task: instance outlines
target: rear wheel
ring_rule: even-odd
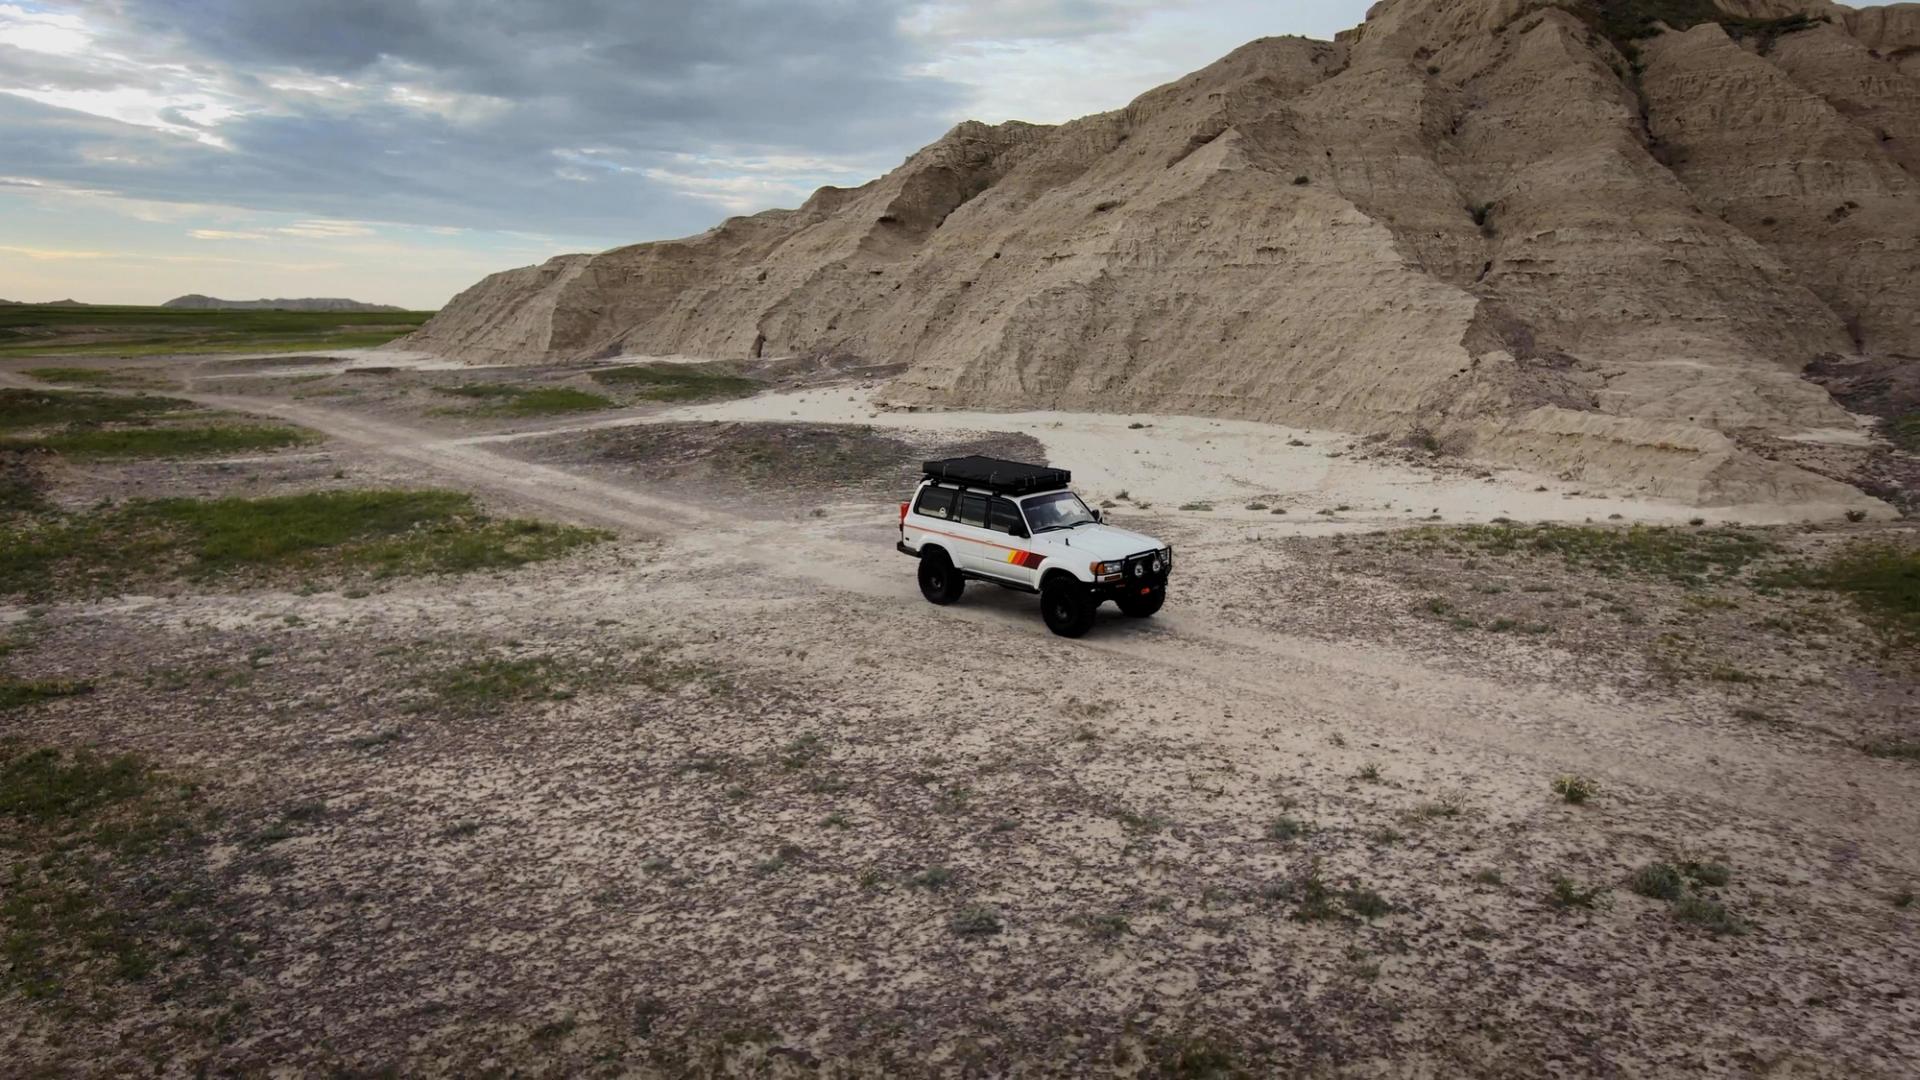
[[[1075,638],[1084,635],[1093,625],[1097,603],[1081,583],[1064,574],[1056,574],[1043,584],[1041,591],[1041,604],[1043,617],[1050,630],[1061,636]]]
[[[937,605],[953,604],[961,595],[965,582],[944,551],[934,549],[922,555],[919,562],[918,579],[921,590],[926,599]]]
[[[1163,606],[1166,595],[1165,585],[1155,587],[1145,593],[1136,592],[1119,597],[1116,602],[1122,613],[1130,617],[1143,618],[1152,616]]]

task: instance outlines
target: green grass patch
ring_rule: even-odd
[[[480,402],[475,407],[460,411],[462,415],[517,417],[548,416],[610,408],[618,404],[609,398],[566,387],[518,387],[495,384],[475,384],[437,388],[438,392]]]
[[[38,512],[50,508],[45,496],[46,481],[40,472],[24,461],[10,455],[0,457],[0,515]]]
[[[175,398],[147,395],[119,395],[79,391],[0,388],[0,434],[64,426],[150,422],[154,419],[197,408],[192,402]]]
[[[1672,908],[1674,917],[1681,922],[1700,926],[1715,934],[1740,934],[1745,932],[1745,925],[1730,913],[1721,902],[1695,894],[1689,894],[1674,901]]]
[[[127,357],[170,354],[301,351],[373,347],[409,333],[431,317],[432,312],[305,312],[260,310],[214,311],[128,306],[88,306],[0,305],[0,356],[108,356]]]
[[[319,437],[305,430],[281,425],[199,425],[70,430],[33,438],[0,439],[0,452],[43,450],[80,460],[194,457],[279,449],[315,441]]]
[[[1861,745],[1862,751],[1870,756],[1879,758],[1920,762],[1920,741],[1890,737],[1886,737],[1866,742]]]
[[[468,494],[443,491],[337,491],[254,499],[174,499],[139,501],[82,513],[0,525],[0,593],[37,595],[63,588],[89,592],[111,591],[143,578],[253,576],[294,571],[359,572],[383,577],[507,568],[555,558],[608,537],[600,531],[521,519],[493,519],[479,510]]]
[[[1776,553],[1777,547],[1769,538],[1736,528],[1682,528],[1638,526],[1611,528],[1549,524],[1492,524],[1441,528],[1430,527],[1411,530],[1405,537],[1410,542],[1437,547],[1449,544],[1470,545],[1491,556],[1559,556],[1568,566],[1588,569],[1605,574],[1636,574],[1666,578],[1682,584],[1698,585],[1732,578],[1752,563]]]
[[[143,385],[144,381],[139,374],[102,368],[68,367],[55,367],[26,368],[22,374],[41,381],[65,385],[111,387],[126,387]]]
[[[435,674],[428,680],[438,706],[454,711],[473,714],[494,712],[512,704],[567,699],[573,692],[562,688],[569,671],[549,656],[513,659],[483,658]]]
[[[1679,870],[1668,863],[1651,863],[1640,868],[1629,878],[1629,885],[1633,892],[1645,897],[1666,901],[1678,900],[1685,892],[1685,882]]]
[[[199,908],[200,894],[166,869],[166,858],[197,837],[193,821],[199,805],[193,789],[163,776],[136,755],[103,756],[0,741],[0,819],[10,856],[0,892],[0,994],[39,1002],[82,996],[98,985],[146,979],[166,961],[204,951],[211,938]]]
[[[85,694],[93,689],[92,683],[87,681],[54,679],[38,680],[22,680],[0,675],[0,712],[40,702]]]
[[[50,452],[77,459],[112,459],[198,456],[275,449],[307,442],[316,436],[296,428],[278,425],[176,422],[199,407],[182,399],[148,395],[122,395],[80,391],[0,389],[0,436],[0,452]]]
[[[1920,637],[1920,547],[1904,547],[1893,544],[1868,542],[1851,545],[1834,554],[1826,562],[1785,576],[1786,583],[1836,590],[1848,595],[1871,617],[1903,637]]]
[[[1883,435],[1901,449],[1913,453],[1920,453],[1920,412],[1911,412],[1898,417],[1882,421],[1881,428]]]
[[[761,389],[761,382],[713,365],[687,364],[642,364],[601,369],[591,373],[590,378],[601,385],[625,390],[642,399],[672,402],[733,398],[753,395]]]

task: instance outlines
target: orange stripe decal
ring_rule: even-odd
[[[928,528],[917,525],[906,526],[925,533],[999,549],[1007,552],[1006,562],[1028,569],[1037,569],[1043,561],[1043,556],[1036,552],[1028,551],[975,538]]]

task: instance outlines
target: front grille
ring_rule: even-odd
[[[1164,551],[1149,551],[1130,556],[1124,562],[1123,581],[1130,584],[1153,585],[1161,583],[1167,579],[1170,568],[1170,561]],[[1155,569],[1156,560],[1160,565]]]

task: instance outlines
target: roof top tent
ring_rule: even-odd
[[[1070,483],[1071,473],[1067,470],[975,455],[938,460],[929,460],[922,463],[926,478],[987,489],[1000,494],[1022,495],[1065,488]]]

